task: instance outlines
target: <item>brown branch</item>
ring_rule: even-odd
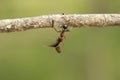
[[[60,27],[65,24],[69,26],[76,27],[89,26],[93,27],[91,26],[95,27],[112,26],[119,26],[120,24],[120,14],[71,14],[67,15],[57,14],[55,15],[47,15],[35,17],[28,18],[24,18],[12,19],[0,20],[0,32],[8,32],[23,31],[29,29],[44,28],[48,28],[52,27],[52,23],[54,20],[54,27]]]

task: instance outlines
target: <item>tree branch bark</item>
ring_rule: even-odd
[[[120,26],[120,14],[71,14],[67,15],[57,14],[55,15],[47,15],[35,17],[27,18],[9,19],[1,20],[0,21],[0,32],[9,32],[22,31],[30,29],[43,28],[48,28],[52,27],[52,21],[54,21],[54,27],[60,27],[65,24],[69,26],[71,26],[75,28],[84,26],[95,27],[99,27],[114,26]]]

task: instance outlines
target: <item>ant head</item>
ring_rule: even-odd
[[[63,25],[63,29],[67,29],[69,27],[67,25]]]

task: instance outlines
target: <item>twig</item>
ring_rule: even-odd
[[[8,32],[23,31],[29,29],[44,28],[50,28],[51,26],[51,29],[53,24],[52,23],[54,19],[54,27],[60,27],[65,24],[69,26],[76,27],[88,26],[93,27],[114,26],[120,26],[120,14],[71,14],[67,15],[57,14],[55,15],[47,15],[35,17],[27,18],[10,19],[0,20],[0,32]]]

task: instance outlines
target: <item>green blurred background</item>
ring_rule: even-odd
[[[0,80],[120,80],[120,28],[118,27],[111,27],[97,28],[93,27],[91,28],[87,27],[83,27],[81,28],[75,29],[71,29],[70,33],[66,33],[66,38],[62,44],[61,43],[62,52],[61,54],[57,54],[55,50],[53,48],[47,47],[49,45],[53,43],[56,39],[59,34],[57,33],[52,29],[42,29],[30,30],[21,32],[5,33],[1,33],[0,36]],[[101,13],[120,13],[120,0],[65,0],[0,0],[0,19],[14,18],[27,17],[31,17],[50,14],[60,14],[64,12],[66,14],[71,14],[75,13],[78,14]]]

